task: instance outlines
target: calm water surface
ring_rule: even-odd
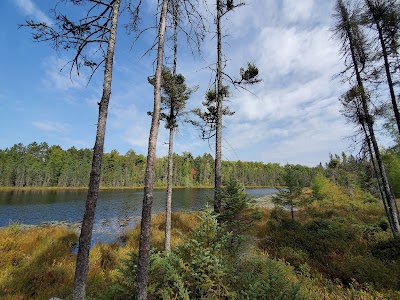
[[[13,223],[31,224],[36,225],[44,222],[63,221],[75,223],[82,221],[87,191],[83,190],[17,190],[15,191],[0,191],[0,226],[6,226]],[[136,189],[132,190],[100,190],[96,209],[93,242],[100,241],[109,241],[119,235],[125,228],[134,226],[140,217],[143,197],[143,189]],[[173,193],[172,206],[172,211],[192,211],[204,208],[208,198],[212,198],[213,190],[209,189],[185,188],[187,189],[174,189]],[[154,196],[153,213],[164,211],[165,207],[166,190],[154,190]],[[260,188],[246,189],[249,196],[258,197],[274,193],[276,189]]]

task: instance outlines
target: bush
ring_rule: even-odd
[[[314,198],[318,200],[322,200],[322,199],[326,198],[327,195],[324,189],[325,186],[327,181],[328,181],[326,177],[321,174],[317,174],[312,180],[311,183],[311,187],[313,194]]]
[[[273,260],[267,258],[257,257],[244,260],[239,266],[237,272],[238,276],[234,285],[237,294],[239,299],[268,299],[272,300],[277,299],[283,299],[287,300],[296,299],[305,299],[300,290],[300,283],[296,282],[296,278],[294,274],[293,268],[289,266],[281,261]]]
[[[372,249],[372,254],[379,259],[388,263],[391,263],[397,260],[400,260],[400,238],[393,238],[395,239],[391,239],[384,241],[378,242]]]
[[[210,209],[208,209],[199,215],[200,222],[199,226],[186,240],[183,244],[167,254],[163,252],[151,253],[150,260],[148,291],[148,299],[225,299],[230,296],[230,289],[228,280],[231,269],[230,265],[232,254],[227,251],[227,244],[231,235],[221,233],[218,224],[217,219]],[[135,286],[137,266],[137,254],[131,253],[129,259],[124,261],[124,266],[121,270],[120,283],[115,284],[107,293],[107,297],[112,296],[113,299],[134,299],[135,291]]]
[[[232,231],[236,234],[240,234],[247,230],[254,221],[254,212],[245,211],[249,208],[249,203],[252,199],[246,194],[245,189],[243,184],[236,180],[229,180],[226,184],[222,189],[220,195],[222,204],[222,208],[221,213],[219,217],[220,222],[224,225],[227,231]]]

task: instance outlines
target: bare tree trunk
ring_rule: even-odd
[[[377,181],[378,187],[380,193],[381,199],[383,203],[386,215],[388,219],[391,230],[393,233],[395,230],[394,226],[393,228],[393,223],[389,210],[386,197],[385,196],[383,191],[381,182],[376,165],[374,156],[371,144],[371,140],[367,132],[367,128],[366,130],[365,125],[363,122],[362,126],[366,140],[368,146],[368,150],[373,168],[374,172],[374,175]]]
[[[391,76],[387,50],[384,39],[383,34],[383,30],[380,24],[380,21],[376,15],[375,11],[378,9],[370,0],[366,0],[367,5],[370,13],[374,20],[375,25],[378,32],[378,35],[384,60],[384,64],[385,68],[387,81],[390,93],[392,105],[399,133],[400,133],[400,116],[397,104],[394,90],[393,83]]]
[[[222,183],[222,122],[223,112],[222,107],[223,97],[222,74],[222,43],[221,22],[222,12],[223,6],[221,0],[217,0],[217,17],[216,21],[217,29],[217,67],[216,74],[217,80],[216,91],[217,109],[216,132],[215,159],[215,171],[214,194],[214,210],[217,214],[221,212],[221,200],[220,195]]]
[[[154,94],[154,105],[149,140],[147,162],[145,176],[144,196],[143,200],[142,211],[141,227],[139,247],[139,254],[137,276],[136,294],[137,300],[147,300],[148,271],[149,265],[150,239],[151,215],[153,200],[154,178],[154,171],[156,155],[156,149],[160,118],[161,88],[162,72],[163,64],[164,44],[166,25],[166,20],[168,0],[163,0],[158,33],[158,41],[157,64],[155,77]]]
[[[171,227],[172,199],[173,173],[173,143],[174,133],[175,119],[171,127],[170,125],[169,140],[168,163],[168,177],[167,188],[166,211],[165,239],[165,250],[170,252],[171,246]],[[175,81],[176,72],[177,66],[177,53],[178,43],[177,39],[178,19],[178,9],[177,5],[179,5],[176,0],[173,4],[174,31],[174,52],[173,73],[174,83]],[[172,102],[170,108],[170,118],[174,118],[174,112]],[[171,102],[174,100],[173,98]]]
[[[383,190],[386,197],[389,216],[387,217],[391,218],[393,226],[392,231],[394,236],[399,236],[400,227],[398,217],[398,213],[396,210],[395,200],[392,196],[389,185],[386,173],[381,157],[379,148],[376,140],[374,131],[372,118],[369,111],[367,102],[367,98],[365,92],[356,57],[353,42],[352,32],[349,30],[347,30],[350,45],[350,49],[356,77],[357,81],[357,85],[361,92],[361,100],[364,114],[369,133],[370,140],[371,140],[375,155],[378,165],[381,177]]]
[[[99,104],[99,111],[96,138],[93,155],[91,172],[84,214],[79,241],[79,245],[76,264],[72,299],[77,300],[84,300],[86,293],[86,287],[89,259],[89,255],[96,204],[98,197],[98,193],[100,181],[101,166],[104,147],[104,141],[105,137],[108,108],[111,92],[114,51],[115,47],[120,0],[116,0],[113,4],[112,21],[105,63],[103,87],[103,93],[102,98]]]
[[[372,122],[367,120],[367,124],[369,129],[370,134],[370,138],[372,143],[380,173],[382,182],[383,189],[387,200],[387,207],[390,220],[391,218],[393,236],[397,237],[399,235],[400,229],[398,214],[396,207],[395,199],[393,198],[384,166],[381,157],[380,152],[375,136],[373,128]],[[371,119],[370,116],[367,116],[368,119]]]
[[[393,225],[392,232],[395,237],[399,235],[400,228],[398,214],[396,209],[395,200],[392,196],[389,185],[385,169],[381,157],[378,145],[375,136],[373,125],[373,121],[368,108],[368,99],[364,87],[356,54],[357,46],[357,40],[353,33],[354,30],[356,36],[358,28],[350,21],[349,13],[342,0],[337,1],[338,12],[340,13],[341,23],[343,29],[347,40],[351,56],[351,60],[353,64],[353,70],[356,77],[357,87],[360,93],[361,102],[362,106],[364,119],[368,129],[369,135],[378,165],[381,179],[382,181],[382,187],[386,198],[388,211],[388,218],[390,218]]]
[[[165,237],[165,249],[166,251],[170,251],[171,247],[171,228],[172,196],[172,187],[173,159],[173,141],[174,129],[170,128],[169,137],[169,141],[168,164],[168,180],[167,191],[166,210],[166,214]]]

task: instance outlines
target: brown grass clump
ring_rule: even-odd
[[[51,227],[23,229],[16,226],[12,226],[5,229],[0,230],[0,251],[1,255],[0,264],[0,299],[45,299],[55,295],[63,297],[69,294],[72,286],[74,265],[74,256],[70,254],[71,248],[76,243],[76,235],[71,231],[64,228]]]
[[[172,213],[172,221],[171,244],[172,250],[177,246],[182,244],[186,235],[191,231],[198,227],[198,220],[197,213],[193,212],[181,212],[179,213]],[[160,213],[153,216],[152,215],[151,235],[151,246],[160,251],[164,249],[165,229],[165,213]],[[139,223],[138,226],[132,230],[128,231],[125,236],[126,242],[127,247],[134,251],[138,251],[139,247],[140,227]]]

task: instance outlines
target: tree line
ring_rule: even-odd
[[[66,150],[57,145],[49,145],[44,142],[40,143],[34,142],[26,146],[20,143],[0,151],[0,186],[23,187],[80,187],[88,185],[93,153],[92,149],[77,149],[73,147]],[[113,150],[108,153],[104,153],[100,181],[100,185],[104,187],[142,187],[144,183],[144,176],[146,164],[146,157],[131,150],[121,155],[117,150]],[[234,178],[243,182],[247,186],[284,186],[285,166],[276,163],[246,162],[240,161],[222,161],[222,177],[228,179]],[[208,153],[194,157],[190,152],[183,152],[181,155],[174,153],[173,186],[180,187],[213,186],[214,176],[214,158]],[[168,157],[157,157],[155,164],[155,187],[167,187]],[[298,169],[310,180],[316,169],[305,166],[298,165]]]

